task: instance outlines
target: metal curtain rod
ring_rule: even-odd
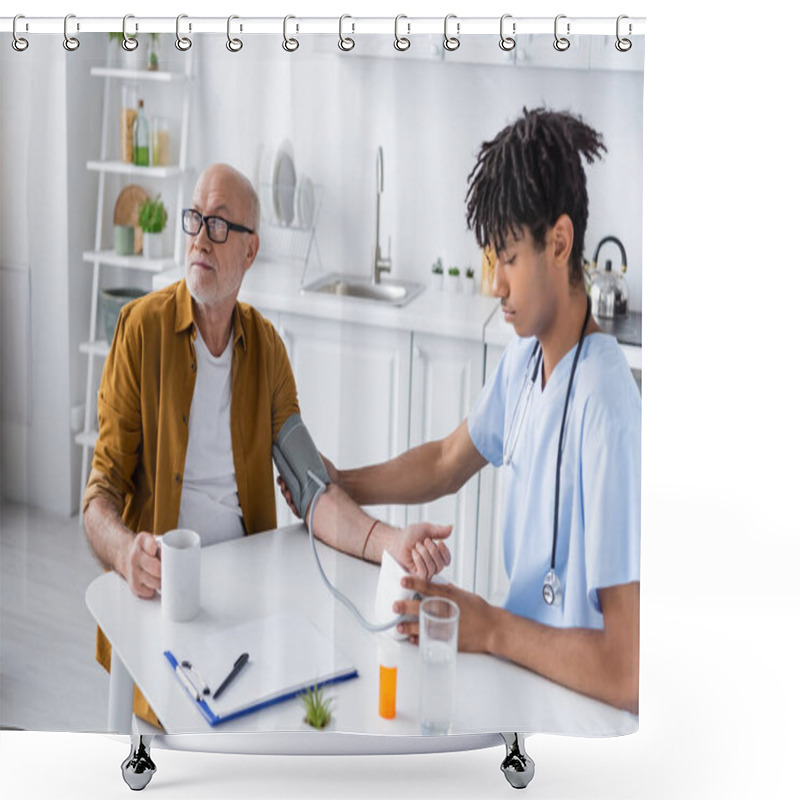
[[[600,18],[573,17],[559,15],[564,31],[569,24],[569,35],[616,35],[618,22],[616,17]],[[458,36],[499,33],[500,17],[460,17],[451,15],[449,22],[450,31]],[[72,33],[123,33],[123,17],[84,17],[70,15],[69,28]],[[395,34],[396,21],[394,17],[357,17],[347,15],[344,29],[347,34]],[[285,32],[285,17],[238,17],[233,28],[237,34],[270,34],[283,36]],[[290,29],[291,34],[340,34],[342,23],[338,17],[291,17]],[[554,34],[554,17],[516,17],[505,15],[505,30],[511,35],[537,34]],[[55,34],[64,32],[65,17],[50,17],[20,16],[17,20],[16,30],[18,34]],[[176,33],[176,17],[142,17],[130,16],[127,23],[127,34],[144,33]],[[229,17],[199,17],[182,15],[181,30],[188,34],[209,33],[227,34]],[[444,17],[408,17],[402,16],[401,30],[404,35],[427,34],[443,34],[445,23]],[[645,34],[645,17],[624,17],[624,36]],[[0,32],[11,33],[14,29],[14,17],[0,17]]]

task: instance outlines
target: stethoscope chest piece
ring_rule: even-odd
[[[545,577],[543,585],[542,592],[545,603],[549,606],[560,606],[562,602],[563,596],[561,582],[553,569],[550,569]]]

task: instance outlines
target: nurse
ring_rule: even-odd
[[[605,150],[601,136],[575,116],[541,109],[524,110],[522,116],[482,147],[468,183],[467,220],[480,246],[493,248],[498,256],[492,288],[515,335],[468,417],[446,438],[421,445],[383,464],[348,471],[331,470],[331,477],[360,504],[423,503],[456,491],[487,462],[505,471],[503,548],[510,589],[503,607],[492,606],[479,596],[452,585],[433,584],[414,577],[403,578],[404,585],[423,594],[447,596],[460,606],[459,649],[504,657],[568,687],[638,714],[641,466],[641,400],[627,362],[614,337],[604,334],[593,318],[583,279],[583,249],[589,206],[582,158],[591,163]],[[426,546],[417,546],[414,561],[432,564],[436,554]],[[418,602],[397,602],[397,614],[417,614]],[[418,623],[403,623],[399,629],[418,641]]]

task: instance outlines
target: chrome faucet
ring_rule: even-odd
[[[389,237],[389,254],[385,259],[381,253],[380,236],[381,214],[381,196],[383,192],[383,151],[380,145],[377,154],[377,201],[376,224],[376,234],[375,253],[372,279],[374,284],[379,284],[382,272],[391,272],[391,237]]]

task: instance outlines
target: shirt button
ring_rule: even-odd
[[[175,480],[176,484],[179,484],[181,480],[181,477],[179,473],[176,473],[175,476]]]
[[[192,362],[191,366],[191,370],[194,372],[196,370],[196,366],[195,362]]]
[[[187,416],[185,412],[182,416],[182,417],[184,424],[187,424]]]

